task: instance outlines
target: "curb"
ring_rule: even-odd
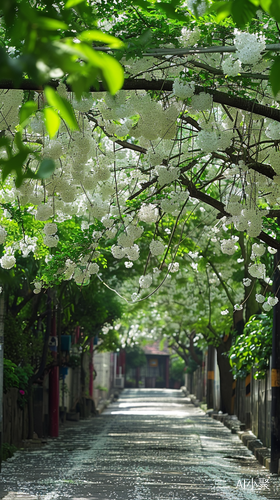
[[[209,411],[208,415],[214,419],[219,421],[229,428],[233,434],[237,434],[239,438],[242,442],[253,454],[260,464],[270,470],[270,458],[271,452],[269,448],[265,447],[261,441],[253,434],[251,430],[246,429],[245,424],[239,421],[236,415],[220,414],[214,413],[214,411],[211,415]]]
[[[232,434],[237,434],[240,439],[245,446],[251,451],[260,464],[270,470],[271,454],[271,450],[263,445],[263,443],[253,434],[251,430],[246,429],[246,425],[240,421],[236,415],[232,415],[224,414],[221,412],[216,412],[213,410],[209,410],[204,413],[208,416],[220,422],[224,425],[229,428]],[[198,400],[195,395],[188,395],[190,401],[193,405],[197,407],[201,407],[201,401]],[[185,387],[182,387],[181,389],[184,395],[187,395],[187,391]],[[279,474],[280,472],[280,462],[279,464]]]

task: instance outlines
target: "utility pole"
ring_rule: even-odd
[[[275,270],[273,287],[275,295],[279,300],[279,301],[273,309],[273,324],[272,347],[272,359],[271,382],[272,399],[271,404],[271,454],[270,473],[279,473],[280,465],[280,272],[277,266],[280,264],[280,253],[279,249],[275,255]],[[280,217],[276,220],[280,228]]]
[[[3,385],[4,351],[4,294],[3,291],[0,295],[0,471],[1,473],[2,455],[3,432]]]

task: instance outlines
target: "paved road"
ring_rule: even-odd
[[[112,403],[101,416],[62,428],[59,439],[51,440],[42,450],[17,452],[13,458],[3,464],[0,480],[0,498],[7,500],[67,500],[221,500],[259,500],[280,498],[280,478],[269,474],[255,459],[239,439],[220,423],[208,417],[199,409],[190,404],[188,398],[183,398],[179,390],[124,390],[117,403]]]

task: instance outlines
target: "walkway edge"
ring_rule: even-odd
[[[245,446],[251,451],[256,458],[260,464],[270,470],[271,452],[270,448],[265,447],[261,441],[253,434],[251,430],[246,429],[245,424],[239,421],[237,415],[232,415],[224,414],[221,412],[216,412],[213,410],[207,410],[205,414],[222,423],[230,429],[233,434],[237,434],[240,439]],[[205,406],[197,399],[195,395],[187,394],[190,400],[193,405],[198,407]],[[185,387],[180,388],[186,396],[188,391],[187,391]],[[279,459],[278,468],[278,473],[280,476],[280,461]]]

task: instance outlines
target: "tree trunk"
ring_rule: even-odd
[[[217,360],[219,368],[220,376],[220,410],[224,413],[232,414],[232,390],[233,378],[229,361],[227,354],[229,350],[231,342],[230,338],[228,338],[225,343],[223,340],[220,345],[216,348],[217,352]]]

